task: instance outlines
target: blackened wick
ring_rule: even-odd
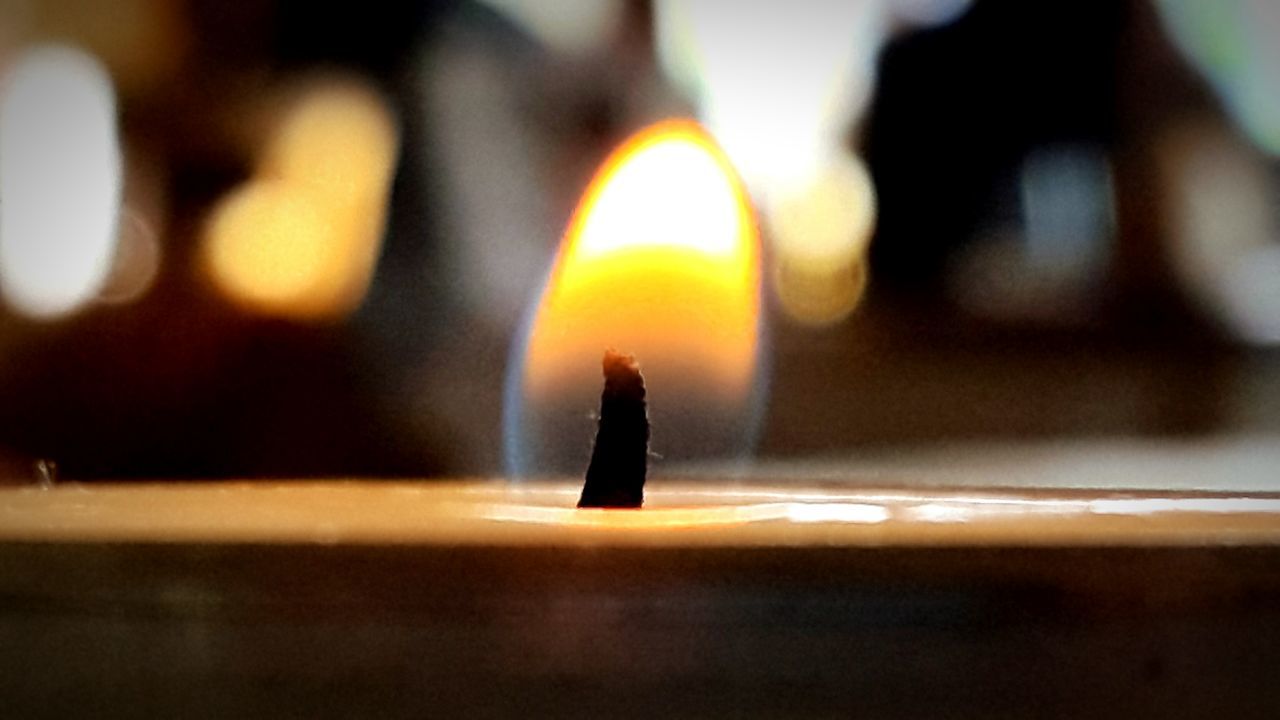
[[[604,389],[602,394],[597,435],[578,508],[637,508],[642,505],[648,453],[649,429],[646,406],[644,381],[634,357],[608,349],[603,358]]]

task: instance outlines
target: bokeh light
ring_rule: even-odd
[[[573,54],[586,52],[600,46],[610,31],[615,30],[622,14],[622,3],[618,0],[482,0],[487,4],[519,24],[541,42],[556,51]]]
[[[1224,102],[1226,108],[1249,137],[1260,147],[1273,155],[1280,154],[1280,51],[1275,40],[1280,27],[1280,5],[1270,0],[1226,0],[1207,4],[1198,0],[1160,0],[1156,3],[1172,39],[1192,63],[1202,71]]]
[[[802,184],[825,163],[825,156],[841,146],[850,120],[861,112],[869,97],[874,60],[884,33],[885,18],[877,3],[774,3],[697,2],[666,0],[655,5],[660,60],[665,71],[699,106],[701,116],[756,194],[768,194],[778,185]]]
[[[222,199],[212,213],[206,227],[205,264],[216,286],[234,302],[262,313],[296,319],[319,319],[343,316],[358,306],[367,290],[385,231],[388,198],[398,150],[398,131],[390,108],[376,92],[355,80],[335,79],[312,86],[292,100],[262,153],[254,177]]]
[[[1116,230],[1116,199],[1111,161],[1104,148],[1088,143],[1045,143],[1027,154],[1018,170],[1017,203],[1010,201],[1001,221],[977,230],[971,243],[953,258],[947,288],[959,306],[977,316],[1012,322],[1035,322],[1067,325],[1084,323],[1103,298],[1100,290],[1105,269],[1113,259]]]
[[[1221,285],[1229,320],[1240,337],[1254,344],[1270,346],[1280,346],[1280,251],[1280,245],[1274,242],[1244,252],[1232,262]]]
[[[114,305],[123,305],[137,300],[149,290],[158,275],[163,255],[160,241],[156,229],[148,219],[138,211],[126,206],[121,215],[115,254],[110,272],[95,299],[99,302]]]
[[[1280,233],[1276,217],[1273,179],[1262,155],[1233,133],[1201,122],[1175,128],[1159,139],[1159,168],[1169,201],[1168,215],[1171,258],[1179,277],[1204,311],[1220,320],[1231,333],[1242,340],[1259,345],[1280,345],[1280,252],[1275,251]]]
[[[827,325],[843,319],[856,307],[866,283],[866,252],[875,223],[876,203],[874,188],[866,168],[858,158],[840,153],[826,168],[815,174],[805,186],[776,198],[766,219],[775,252],[773,278],[775,292],[782,308],[791,319],[806,325]]]
[[[11,307],[27,316],[50,319],[73,311],[95,295],[108,275],[113,257],[122,189],[122,157],[117,133],[115,96],[109,75],[95,58],[73,47],[49,45],[32,48],[20,56],[5,77],[0,95],[0,288]]]
[[[829,325],[847,317],[857,305],[867,281],[866,251],[876,217],[874,188],[862,161],[850,155],[848,131],[868,103],[876,54],[889,31],[888,6],[880,3],[830,3],[770,4],[666,0],[656,5],[660,58],[666,73],[698,103],[702,117],[746,180],[761,209],[775,253],[772,274],[774,292],[787,318],[805,325]]]
[[[332,294],[342,271],[339,243],[334,227],[325,217],[324,207],[298,184],[275,180],[259,180],[241,186],[220,203],[210,222],[208,258],[211,269],[222,290],[235,299],[269,310],[306,315],[323,312],[333,300]]]

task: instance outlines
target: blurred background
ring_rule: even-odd
[[[53,462],[64,479],[484,475],[502,470],[502,392],[514,341],[577,202],[604,156],[638,128],[667,117],[698,117],[726,150],[756,202],[764,248],[763,361],[769,384],[756,454],[760,468],[873,466],[915,471],[1008,463],[1037,483],[1055,476],[1044,458],[1073,457],[1070,483],[1212,485],[1280,488],[1280,4],[1262,0],[1041,0],[865,0],[770,3],[658,0],[463,0],[409,3],[218,2],[202,0],[0,0],[0,476],[29,483]]]

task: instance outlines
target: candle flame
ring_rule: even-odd
[[[570,223],[533,322],[524,369],[525,391],[533,397],[562,391],[566,378],[597,377],[600,353],[609,346],[637,356],[647,376],[704,377],[721,398],[745,398],[752,381],[757,343],[760,276],[759,243],[753,211],[742,185],[723,152],[699,125],[691,121],[675,120],[652,125],[630,138],[607,159],[587,190]],[[654,386],[662,394],[664,382]]]

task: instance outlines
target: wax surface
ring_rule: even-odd
[[[1058,490],[942,490],[805,488],[757,483],[656,481],[652,481],[644,509],[633,510],[576,509],[579,481],[520,485],[494,480],[395,482],[347,481],[112,484],[65,484],[50,489],[28,486],[0,488],[0,540],[185,542],[376,543],[467,545],[604,545],[682,547],[993,545],[1147,545],[1280,544],[1280,494],[1136,493]]]

